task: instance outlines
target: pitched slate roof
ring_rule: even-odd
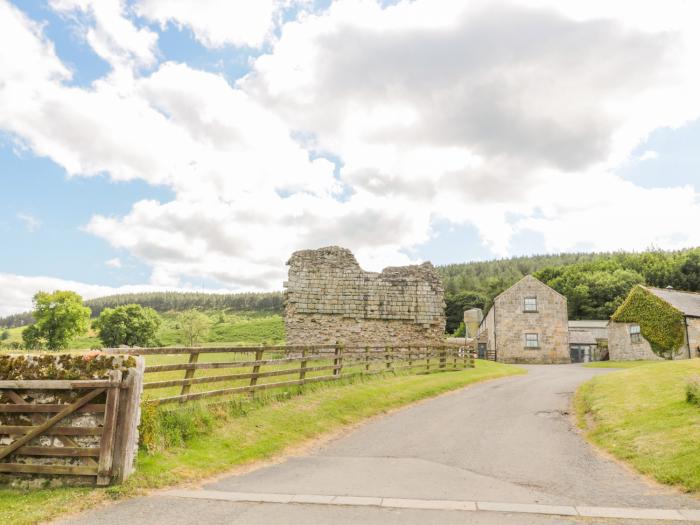
[[[650,292],[665,301],[685,315],[692,317],[700,317],[700,293],[683,291],[678,290],[649,287],[644,287]]]
[[[610,320],[569,320],[568,322],[570,330],[571,329],[600,328],[607,328]]]
[[[597,345],[597,340],[590,331],[580,330],[569,330],[569,344],[593,345]]]

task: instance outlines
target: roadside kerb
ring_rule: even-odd
[[[514,514],[531,514],[584,517],[653,521],[657,520],[691,522],[700,519],[700,510],[686,509],[634,508],[532,504],[509,502],[489,502],[397,498],[363,496],[305,494],[248,493],[205,490],[193,490],[177,489],[160,492],[161,496],[191,499],[207,499],[221,501],[259,503],[301,504],[349,506],[368,506],[392,508],[435,510],[496,512]]]

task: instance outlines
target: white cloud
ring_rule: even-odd
[[[639,156],[639,160],[641,161],[650,160],[654,160],[658,158],[658,152],[654,150],[646,150]]]
[[[68,14],[82,13],[91,17],[93,23],[81,24],[84,37],[89,44],[98,55],[115,67],[149,66],[155,62],[155,54],[157,46],[157,34],[146,28],[137,28],[127,17],[125,13],[126,8],[123,0],[50,0],[51,7],[59,13]]]
[[[140,15],[164,25],[170,22],[181,28],[185,27],[191,29],[198,41],[208,47],[216,48],[227,45],[259,47],[268,39],[282,8],[291,2],[287,0],[139,0],[135,9]]]
[[[21,212],[16,214],[16,217],[24,223],[25,227],[28,232],[32,233],[39,229],[42,224],[42,221],[34,216],[28,213],[23,213]]]
[[[116,269],[121,268],[124,266],[119,258],[113,258],[105,261],[105,265],[111,268],[115,268]]]
[[[127,73],[112,73],[86,89],[66,86],[70,73],[36,24],[4,0],[0,2],[0,128],[12,134],[20,144],[60,164],[74,177],[106,173],[115,180],[141,180],[171,188],[176,196],[168,202],[141,200],[124,216],[95,215],[84,228],[152,267],[151,284],[171,288],[193,277],[208,278],[234,289],[278,289],[285,275],[284,260],[293,250],[339,243],[352,249],[367,269],[411,262],[406,250],[428,239],[435,221],[476,225],[483,241],[498,254],[509,255],[512,237],[525,230],[541,233],[548,250],[642,248],[651,245],[673,248],[700,242],[691,225],[699,222],[700,198],[692,187],[646,189],[622,180],[614,172],[651,131],[661,126],[675,127],[700,116],[699,45],[691,26],[693,5],[671,2],[660,17],[649,16],[646,5],[631,16],[600,3],[582,10],[553,0],[534,10],[523,3],[404,1],[385,8],[370,0],[339,0],[319,15],[305,13],[284,27],[268,53],[254,61],[252,74],[232,86],[222,76],[166,61],[143,73],[134,66],[152,63],[155,42],[121,4],[65,0],[53,4],[64,12],[91,13],[94,49]],[[281,3],[256,1],[256,12],[212,12],[213,3],[141,1],[135,8],[146,19],[189,27],[206,46],[260,46],[269,37]],[[245,3],[225,2],[226,9],[239,10]]]
[[[204,290],[196,287],[184,288],[163,287],[148,285],[127,285],[116,287],[98,285],[44,276],[27,276],[5,273],[0,273],[0,289],[4,290],[0,297],[0,316],[23,312],[31,310],[33,295],[40,291],[52,292],[56,290],[72,290],[81,295],[84,299],[88,299],[116,294],[164,291],[175,291],[192,292],[205,291],[211,293],[225,293],[229,291],[224,289],[214,290]]]

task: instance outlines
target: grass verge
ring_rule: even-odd
[[[622,369],[633,368],[650,364],[657,363],[660,361],[650,361],[638,360],[636,361],[604,361],[590,362],[585,364],[584,367],[593,368],[618,368]]]
[[[255,461],[273,458],[296,446],[352,425],[372,416],[481,381],[524,373],[520,367],[487,361],[477,361],[476,368],[463,371],[420,375],[374,376],[349,383],[306,386],[302,396],[289,394],[285,400],[265,399],[250,403],[236,401],[207,406],[194,404],[169,417],[160,415],[155,418],[162,427],[156,431],[174,435],[165,445],[180,441],[180,445],[149,454],[140,452],[138,462],[138,470],[125,485],[104,489],[85,489],[71,488],[30,491],[0,489],[0,523],[18,525],[31,524],[50,519],[68,511],[76,512],[110,499],[135,495],[147,490],[203,479]]]
[[[700,360],[653,362],[614,374],[597,377],[581,386],[576,394],[575,405],[578,422],[591,442],[633,466],[640,472],[653,478],[662,483],[675,486],[689,492],[700,493],[700,456],[698,449],[700,434],[700,408],[686,401],[686,386],[692,377],[700,374]]]

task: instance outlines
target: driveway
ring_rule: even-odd
[[[573,393],[580,383],[609,370],[585,368],[579,365],[527,366],[529,374],[480,384],[407,408],[369,423],[303,456],[238,476],[227,477],[202,486],[203,491],[177,491],[127,501],[60,522],[74,524],[133,523],[315,523],[417,523],[536,524],[580,523],[584,516],[626,516],[625,508],[676,509],[665,511],[639,511],[632,521],[655,517],[685,520],[700,519],[700,501],[643,479],[591,449],[575,429],[569,412]]]

